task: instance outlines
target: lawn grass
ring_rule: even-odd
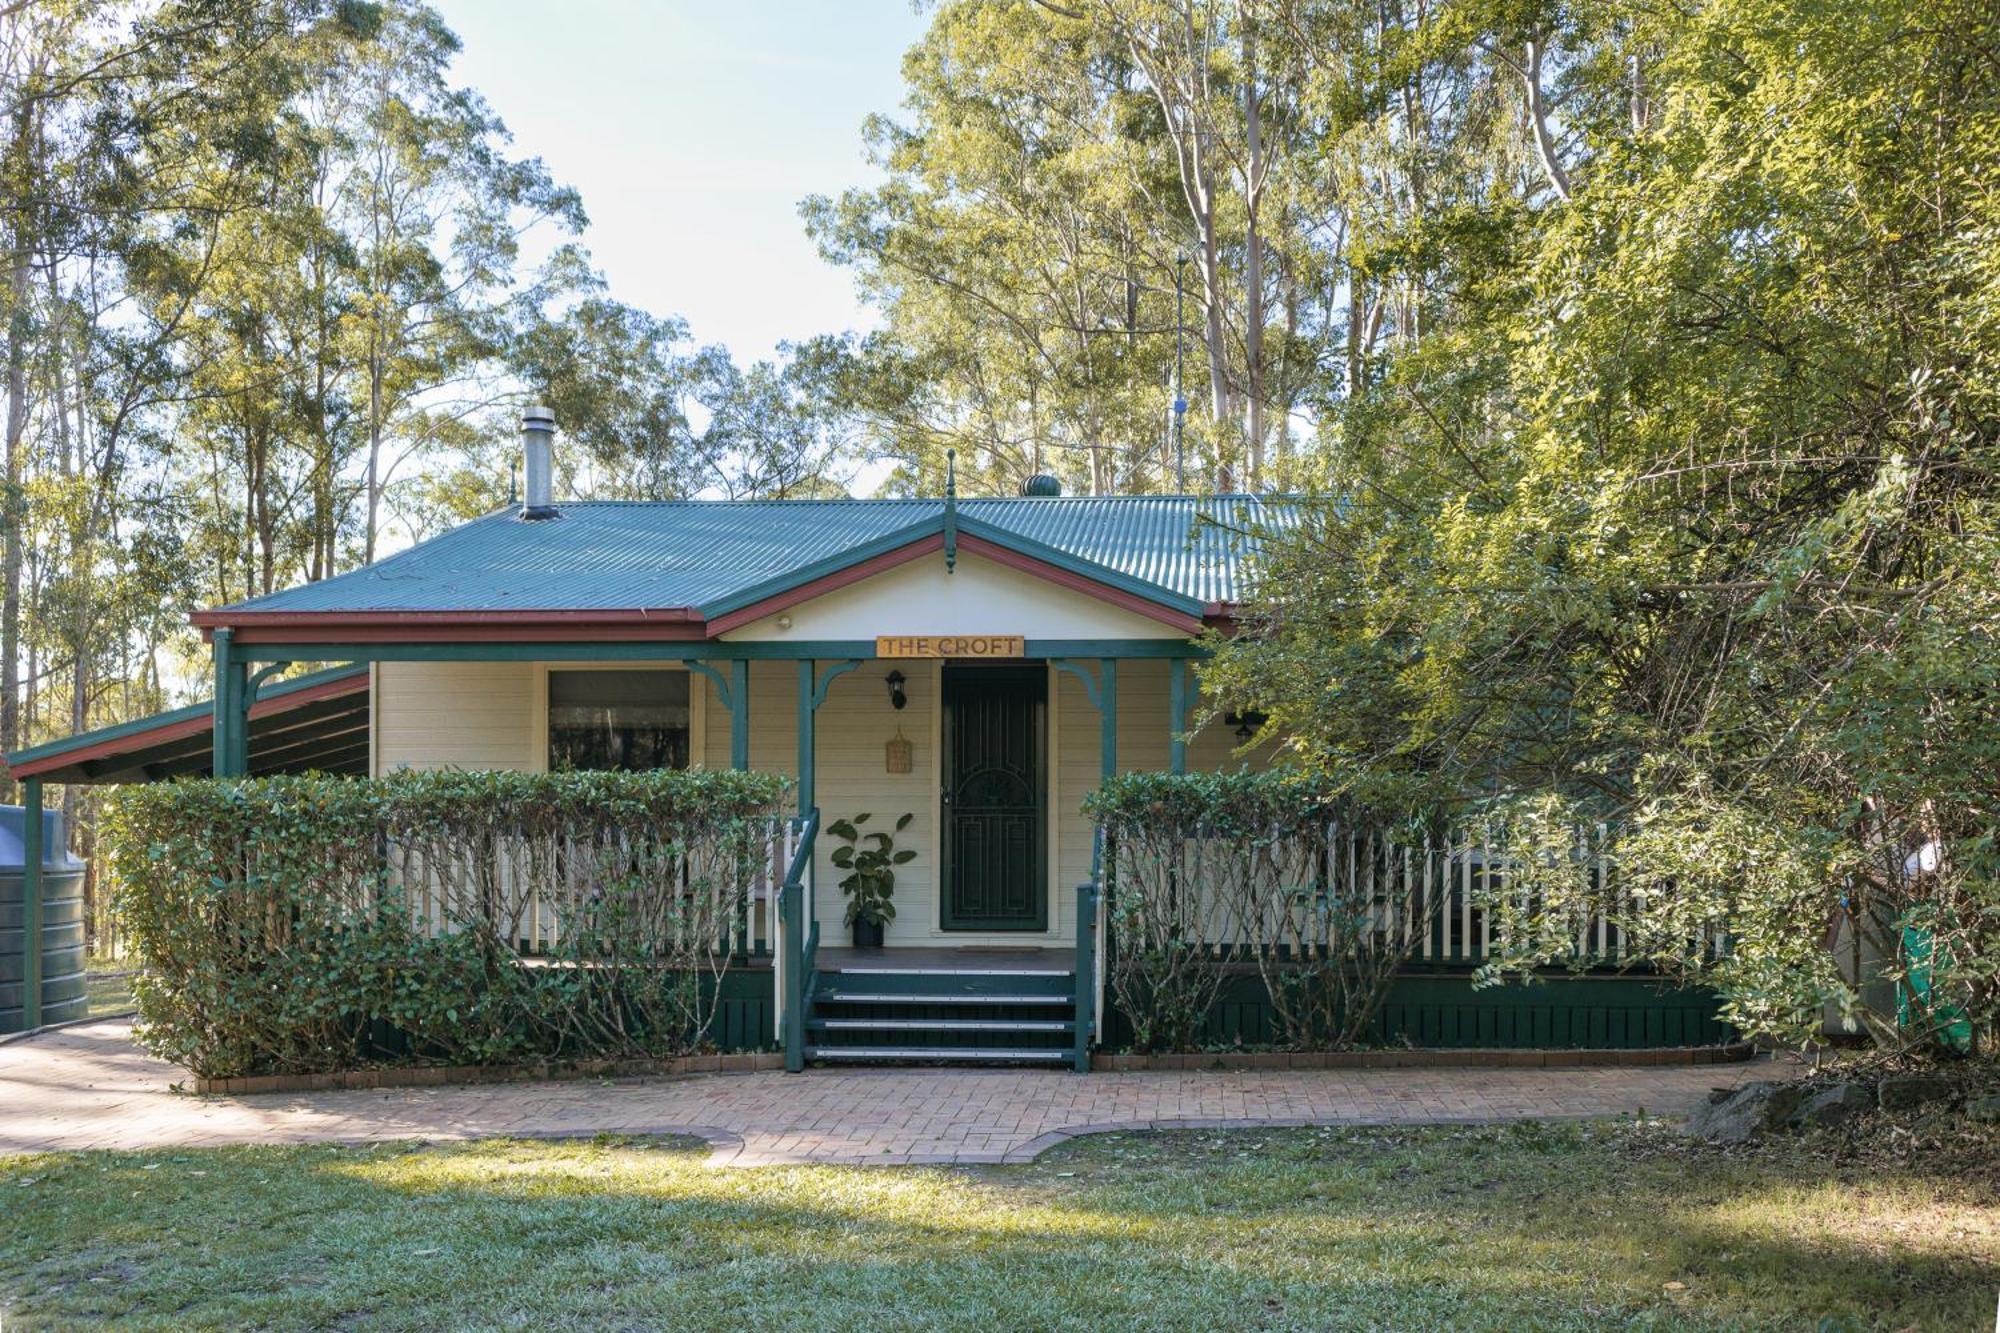
[[[1795,1143],[1737,1156],[1681,1147],[1663,1129],[1602,1124],[1496,1129],[1250,1131],[1086,1137],[1019,1168],[707,1168],[700,1146],[673,1140],[237,1149],[130,1154],[69,1154],[0,1160],[0,1327],[302,1327],[1037,1328],[1970,1328],[1990,1325],[2000,1270],[2000,1215],[1989,1180],[1916,1166],[1841,1166]]]
[[[91,971],[86,973],[87,1016],[99,1017],[132,1011],[134,1004],[131,988],[131,974],[123,970],[106,973]]]

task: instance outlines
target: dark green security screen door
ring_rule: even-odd
[[[1046,671],[1039,663],[1031,667],[947,666],[944,670],[943,767],[943,928],[957,930],[1043,930],[1047,929],[1045,783],[1046,765]]]

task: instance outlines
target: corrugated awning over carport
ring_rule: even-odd
[[[250,773],[254,776],[311,771],[360,776],[367,773],[369,750],[369,668],[364,664],[346,664],[263,686],[249,710]],[[185,776],[208,776],[212,765],[213,701],[203,702],[28,749],[9,757],[10,772],[17,779],[35,777],[54,784],[113,784],[157,781]]]

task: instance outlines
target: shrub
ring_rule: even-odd
[[[1368,1031],[1400,963],[1429,923],[1416,921],[1407,876],[1394,873],[1398,853],[1410,845],[1320,786],[1285,772],[1222,774],[1135,773],[1114,778],[1087,798],[1084,809],[1098,820],[1107,837],[1108,981],[1143,1050],[1196,1049],[1231,964],[1254,967],[1265,987],[1281,1040],[1294,1047],[1350,1046]]]
[[[725,967],[750,945],[753,888],[765,865],[784,779],[757,773],[667,771],[643,773],[419,772],[372,780],[306,776],[125,787],[111,799],[103,830],[117,882],[117,910],[148,970],[136,983],[141,1040],[156,1053],[209,1078],[260,1072],[320,1072],[388,1061],[463,1063],[682,1053],[706,1043]]]
[[[1875,813],[1865,801],[1854,805],[1855,831],[1836,832],[1807,820],[1780,820],[1724,792],[1697,787],[1638,807],[1613,838],[1585,850],[1577,805],[1552,795],[1499,802],[1489,812],[1492,826],[1509,847],[1511,892],[1492,904],[1502,948],[1485,967],[1486,980],[1525,976],[1544,966],[1589,964],[1572,946],[1579,921],[1602,919],[1627,945],[1626,961],[1687,985],[1713,988],[1725,1019],[1748,1037],[1799,1045],[1819,1039],[1827,1010],[1842,1014],[1890,1055],[1925,1058],[1991,1045],[2000,1028],[2000,851],[1989,833],[1945,847],[1941,835],[1922,842],[1870,824]],[[1615,872],[1593,877],[1587,867],[1602,854]]]

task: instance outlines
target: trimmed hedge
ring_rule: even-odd
[[[1110,779],[1084,802],[1106,834],[1107,979],[1116,1005],[1140,1051],[1188,1051],[1201,1049],[1233,967],[1255,968],[1276,1040],[1295,1049],[1343,1049],[1365,1039],[1395,974],[1421,933],[1413,917],[1408,878],[1392,870],[1409,839],[1308,778],[1276,770],[1232,773],[1133,773]]]
[[[385,1063],[479,1064],[606,1057],[669,1058],[705,1047],[729,960],[747,951],[753,888],[762,874],[787,781],[761,773],[663,771],[642,773],[411,772],[373,781],[312,775],[254,780],[203,780],[121,788],[109,801],[103,831],[116,881],[116,910],[148,969],[135,983],[143,1044],[204,1078],[327,1072]]]

